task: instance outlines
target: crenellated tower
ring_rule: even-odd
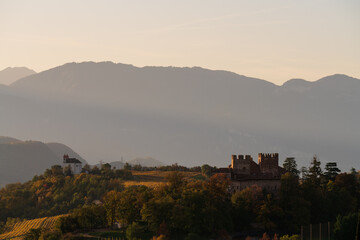
[[[250,174],[251,162],[253,162],[253,160],[251,156],[249,155],[232,155],[232,158],[231,167],[236,173],[245,174]]]
[[[258,156],[258,164],[260,168],[260,171],[265,174],[270,174],[275,175],[273,176],[279,175],[278,164],[279,158],[278,153],[259,153]]]

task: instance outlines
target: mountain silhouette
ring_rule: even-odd
[[[0,84],[7,85],[8,85],[22,78],[36,73],[36,72],[32,70],[25,67],[12,67],[14,68],[9,67],[1,71],[0,72]]]
[[[337,161],[342,170],[347,171],[352,167],[360,168],[358,161],[360,150],[357,144],[360,140],[360,80],[344,75],[338,74],[326,77],[314,82],[298,79],[288,80],[281,87],[261,79],[251,78],[230,72],[209,70],[197,67],[189,68],[165,67],[143,67],[107,62],[84,62],[82,63],[70,63],[36,74],[21,79],[10,85],[4,94],[0,90],[0,107],[4,115],[1,120],[0,130],[8,135],[36,139],[56,139],[61,142],[65,142],[77,149],[90,164],[116,161],[122,156],[129,160],[142,156],[150,156],[167,164],[177,163],[188,166],[201,165],[205,163],[221,167],[229,165],[231,154],[251,154],[254,158],[258,152],[280,152],[280,163],[287,157],[295,157],[300,166],[308,166],[313,155],[317,154],[322,162]]]

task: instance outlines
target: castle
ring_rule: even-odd
[[[278,166],[278,153],[258,153],[258,163],[255,163],[250,155],[232,155],[231,164],[228,168],[220,168],[218,172],[226,173],[231,180],[231,188],[232,194],[236,192],[251,186],[256,185],[268,191],[275,192],[280,188],[280,181],[281,175],[285,173],[284,169]]]

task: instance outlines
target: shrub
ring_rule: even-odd
[[[138,223],[136,222],[134,222],[130,225],[129,225],[126,231],[126,238],[130,240],[135,240],[142,239],[146,233],[146,228]]]
[[[290,235],[285,235],[281,237],[280,240],[300,240],[300,236],[299,235],[295,235],[289,236]]]
[[[343,217],[339,215],[335,223],[334,228],[334,237],[336,240],[349,239],[355,239],[358,216],[358,214],[356,213],[352,213],[348,215]]]

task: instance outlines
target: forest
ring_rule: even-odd
[[[326,163],[324,170],[318,158],[314,156],[309,167],[298,169],[294,158],[286,158],[283,166],[287,171],[281,178],[281,186],[278,192],[268,192],[255,185],[232,194],[229,192],[230,181],[224,174],[216,174],[215,168],[208,165],[191,168],[175,165],[162,167],[161,171],[167,171],[166,183],[153,188],[139,185],[125,187],[124,183],[134,178],[133,172],[152,170],[140,166],[132,167],[127,165],[125,169],[112,169],[108,163],[98,167],[84,166],[83,173],[76,175],[58,165],[52,167],[39,176],[34,176],[32,180],[22,184],[16,183],[7,185],[0,190],[0,231],[4,231],[11,225],[23,220],[61,215],[56,228],[44,233],[33,231],[29,239],[71,239],[72,233],[90,232],[99,229],[117,229],[120,235],[127,239],[233,239],[244,239],[255,234],[263,235],[263,239],[300,239],[301,226],[306,226],[310,224],[329,223],[333,224],[332,239],[355,239],[359,226],[360,184],[358,172],[354,169],[349,172],[341,173],[335,162]],[[204,178],[185,178],[185,171],[198,171]]]

